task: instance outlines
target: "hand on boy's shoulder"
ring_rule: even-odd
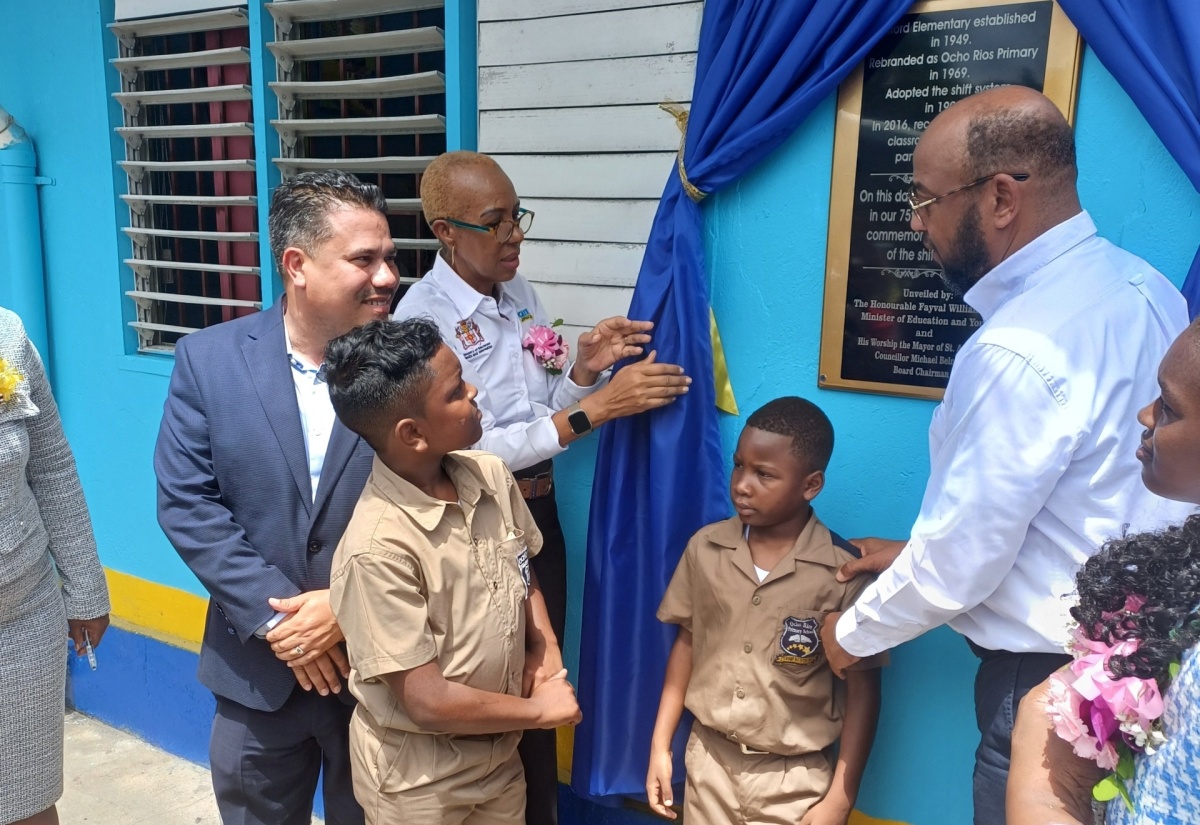
[[[854,559],[842,565],[837,572],[836,577],[839,582],[846,582],[863,574],[876,575],[890,567],[906,545],[906,541],[871,537],[848,540],[862,553],[860,558]]]

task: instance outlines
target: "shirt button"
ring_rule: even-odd
[[[752,604],[757,605],[761,604],[761,598],[759,595],[755,595],[752,599]]]
[[[735,694],[738,699],[745,699],[745,692],[742,688],[737,689]]]
[[[308,543],[307,550],[312,553],[316,553],[321,550],[322,546],[321,541],[313,540]]]
[[[745,653],[751,653],[753,648],[752,644],[750,643],[746,643],[743,648]]]

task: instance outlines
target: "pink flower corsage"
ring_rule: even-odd
[[[562,324],[562,319],[557,319],[551,326],[533,325],[529,327],[522,341],[523,348],[531,351],[538,363],[550,374],[557,375],[562,373],[568,361],[569,348],[562,336],[552,329]]]
[[[1155,679],[1143,679],[1131,676],[1115,678],[1107,668],[1113,656],[1129,656],[1138,649],[1139,641],[1135,639],[1109,644],[1088,639],[1077,625],[1073,630],[1068,650],[1076,658],[1070,665],[1050,677],[1047,711],[1058,736],[1070,744],[1076,755],[1094,761],[1100,768],[1113,772],[1093,787],[1093,796],[1103,803],[1120,795],[1132,811],[1132,803],[1127,784],[1134,776],[1134,754],[1151,754],[1165,742],[1161,718],[1164,711],[1163,691],[1167,688]],[[1122,612],[1137,613],[1146,602],[1141,596],[1128,596]],[[1178,664],[1173,664],[1164,679],[1168,680],[1177,673]]]

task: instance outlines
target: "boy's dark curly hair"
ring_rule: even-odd
[[[1139,650],[1127,657],[1112,657],[1109,667],[1115,677],[1159,678],[1169,665],[1200,639],[1200,515],[1192,515],[1182,525],[1155,532],[1133,534],[1108,542],[1099,553],[1087,561],[1077,576],[1079,604],[1070,611],[1088,638],[1110,644],[1123,640],[1139,639]],[[1129,595],[1145,597],[1145,605],[1135,613],[1122,612]]]

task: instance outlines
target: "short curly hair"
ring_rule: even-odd
[[[746,426],[791,438],[793,454],[809,472],[826,469],[832,454],[834,443],[834,432],[831,422],[821,409],[808,400],[793,395],[772,400],[749,416]]]
[[[326,347],[322,373],[327,383],[334,412],[345,427],[364,438],[372,448],[378,451],[384,446],[386,434],[400,419],[419,415],[423,412],[427,393],[433,374],[430,363],[443,344],[437,325],[427,318],[418,317],[399,321],[372,321],[330,341]]]
[[[1109,644],[1124,640],[1139,640],[1138,650],[1130,656],[1115,656],[1109,661],[1113,676],[1134,676],[1145,679],[1161,677],[1171,663],[1200,639],[1200,515],[1192,515],[1183,524],[1159,531],[1134,534],[1109,541],[1098,553],[1087,561],[1077,576],[1079,604],[1070,610],[1087,638]],[[1123,612],[1127,596],[1142,596],[1146,603],[1136,612]]]

